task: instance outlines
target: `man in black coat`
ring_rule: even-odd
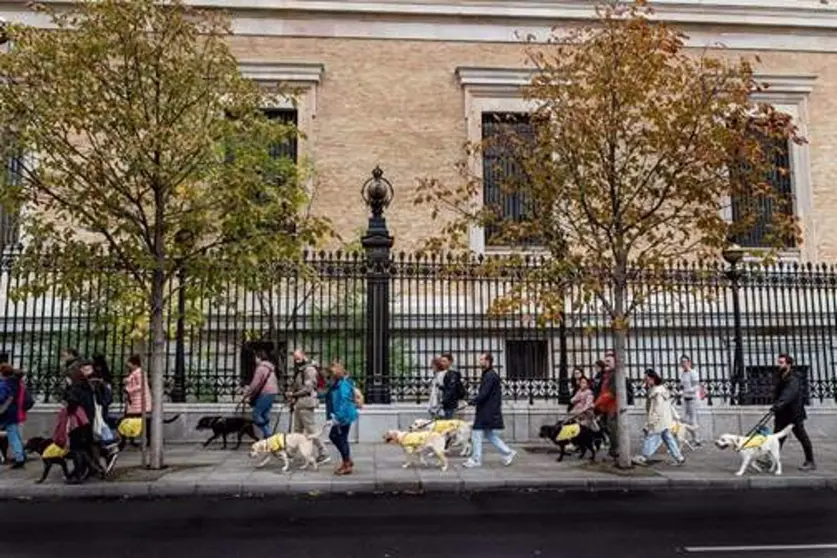
[[[488,440],[503,456],[503,463],[507,466],[513,462],[517,452],[510,449],[499,437],[495,431],[504,429],[504,424],[502,412],[502,388],[500,376],[493,368],[493,355],[486,353],[480,356],[480,366],[483,371],[478,393],[470,403],[476,407],[475,418],[472,433],[472,455],[462,466],[469,468],[480,467],[482,463],[482,445],[483,439]]]
[[[445,353],[441,355],[445,366],[446,371],[443,378],[441,403],[444,419],[452,419],[459,406],[459,401],[466,398],[467,394],[459,372],[453,368],[453,356],[449,353]]]
[[[793,368],[793,360],[788,354],[781,354],[778,359],[778,365],[779,369],[774,394],[774,402],[771,409],[775,416],[774,432],[778,432],[789,425],[793,425],[793,433],[803,447],[805,462],[799,469],[803,471],[812,471],[816,469],[811,441],[804,427],[804,422],[807,416],[804,406],[804,399],[799,379]],[[784,443],[784,438],[779,445]]]

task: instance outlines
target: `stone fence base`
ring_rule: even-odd
[[[405,429],[417,418],[427,418],[425,407],[409,404],[394,404],[390,405],[368,405],[361,410],[359,421],[352,427],[352,440],[356,442],[378,442],[387,429]],[[510,442],[529,442],[537,440],[539,430],[542,425],[556,421],[559,417],[566,416],[566,406],[548,403],[532,404],[507,404],[504,410],[506,428],[503,436]],[[164,425],[166,441],[173,443],[192,443],[206,440],[208,433],[195,431],[195,427],[200,417],[208,415],[234,415],[235,404],[180,404],[166,403],[165,416],[180,415],[173,423]],[[714,406],[701,408],[698,413],[702,439],[713,439],[723,433],[745,433],[767,412],[768,407],[742,407]],[[826,404],[809,407],[807,427],[812,438],[837,438],[837,405]],[[38,404],[30,412],[24,431],[24,436],[51,435],[58,406],[54,404]],[[640,407],[632,407],[628,412],[634,432],[639,432],[645,421],[644,409]],[[288,429],[289,414],[287,408],[282,407],[279,430]],[[473,409],[461,413],[461,418],[472,420]],[[325,420],[323,406],[318,411],[321,420]],[[273,421],[279,416],[279,408],[275,408]]]

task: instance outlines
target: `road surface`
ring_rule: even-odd
[[[0,502],[3,526],[3,558],[59,557],[178,558],[282,557],[327,558],[492,558],[600,558],[606,556],[633,558],[697,557],[702,558],[792,558],[837,556],[837,494],[831,491],[774,490],[721,493],[595,494],[566,495],[550,493],[414,496],[314,497],[261,500],[202,499],[106,502]]]

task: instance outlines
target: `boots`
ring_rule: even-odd
[[[342,463],[333,473],[338,476],[348,475],[352,473],[353,467],[353,461],[350,459],[342,462]]]

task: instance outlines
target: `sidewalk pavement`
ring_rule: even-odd
[[[791,488],[837,488],[837,442],[814,442],[819,470],[812,473],[801,473],[796,469],[803,461],[800,447],[795,440],[789,440],[783,452],[784,476],[778,477],[765,473],[734,477],[740,463],[738,454],[719,450],[711,442],[686,455],[688,463],[678,468],[662,454],[652,464],[625,471],[616,469],[602,456],[595,464],[572,455],[557,464],[555,447],[543,444],[517,445],[518,455],[512,466],[504,467],[494,449],[486,444],[484,466],[479,469],[462,468],[463,458],[453,457],[448,471],[442,472],[436,468],[402,469],[403,454],[400,448],[381,444],[360,444],[352,446],[355,474],[344,477],[333,477],[333,463],[322,466],[318,472],[292,470],[282,474],[279,460],[271,460],[263,469],[257,469],[247,454],[246,444],[237,451],[182,445],[167,446],[165,458],[167,468],[158,472],[141,467],[139,450],[125,450],[108,481],[90,480],[82,485],[65,485],[59,467],[54,466],[45,484],[35,484],[43,469],[37,459],[28,462],[24,470],[0,470],[0,499],[109,498],[130,498],[206,496],[257,497],[284,495],[296,495],[452,492],[468,493],[504,490],[596,492],[602,491],[711,490]]]

